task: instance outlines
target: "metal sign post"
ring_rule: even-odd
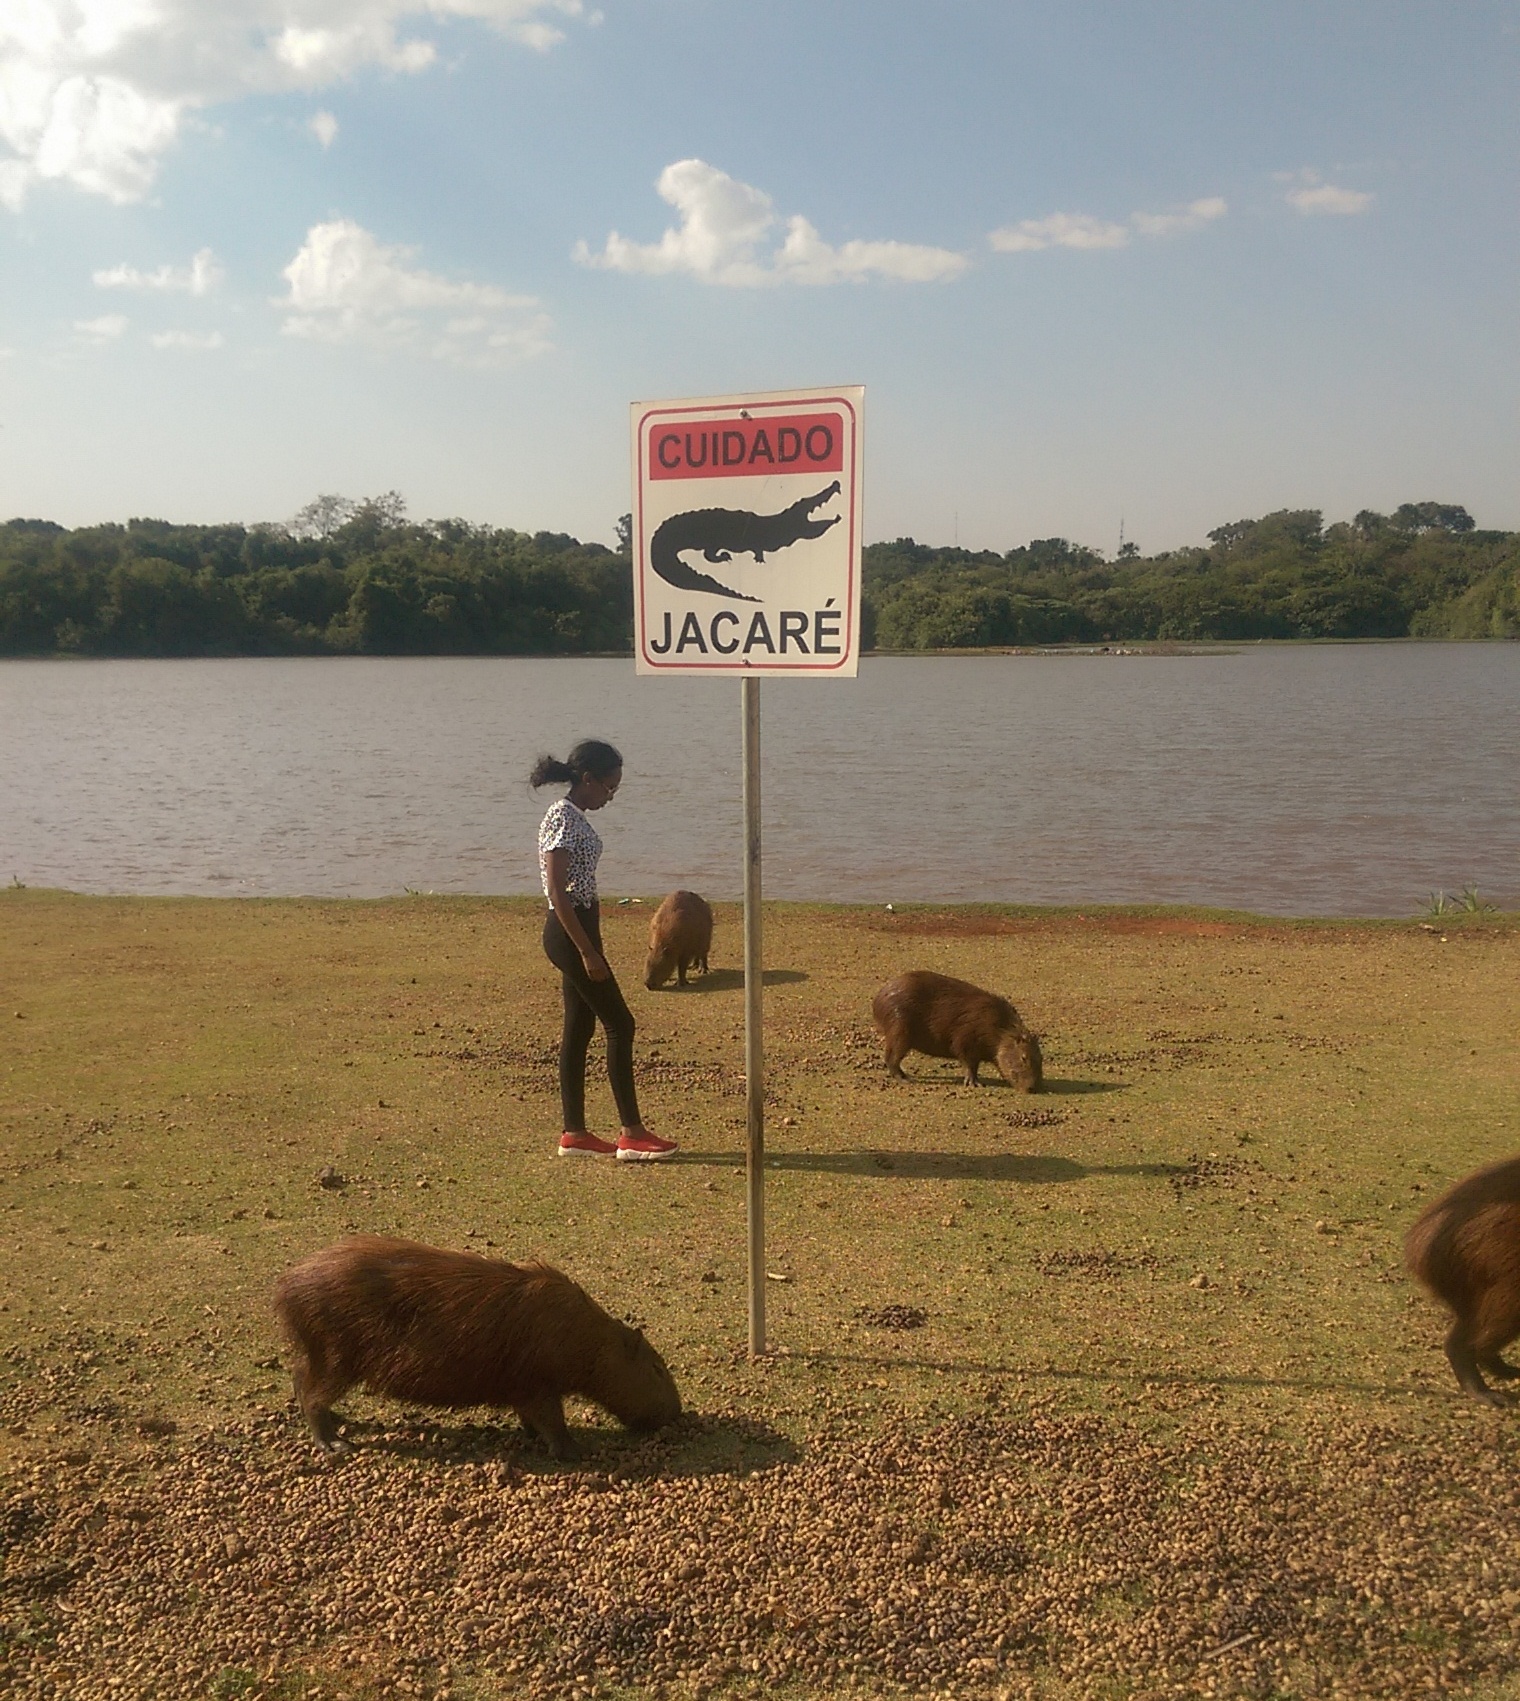
[[[859,668],[863,388],[847,387],[634,404],[632,411],[635,664],[639,675],[740,675],[743,727],[745,1057],[749,1349],[752,1357],[765,1353],[764,1114],[761,903],[760,677],[767,675],[853,678]]]
[[[744,937],[746,1116],[746,1186],[748,1246],[748,1328],[750,1357],[758,1357],[766,1352],[764,1220],[764,1116],[761,889],[760,681],[750,675],[741,681],[744,836]]]

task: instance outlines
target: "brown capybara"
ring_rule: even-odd
[[[904,1079],[900,1061],[910,1050],[961,1062],[969,1085],[977,1085],[980,1064],[994,1064],[1010,1087],[1023,1092],[1038,1092],[1044,1087],[1040,1046],[1009,1001],[962,980],[926,970],[903,973],[880,988],[872,1002],[872,1015],[885,1040],[885,1062],[890,1073]]]
[[[320,1250],[285,1271],[275,1288],[274,1309],[293,1350],[295,1394],[319,1447],[330,1454],[345,1451],[331,1407],[352,1385],[410,1402],[444,1407],[507,1406],[562,1459],[575,1456],[561,1406],[564,1394],[579,1394],[606,1408],[631,1428],[654,1429],[674,1420],[682,1412],[679,1392],[660,1354],[635,1330],[609,1316],[570,1278],[543,1263],[516,1264],[387,1237],[359,1234]]]
[[[713,926],[712,912],[705,900],[693,891],[677,890],[663,900],[651,921],[648,956],[646,960],[644,982],[647,990],[658,990],[676,973],[680,985],[686,985],[687,968],[699,965],[703,973],[707,973]]]
[[[1422,1212],[1405,1237],[1405,1261],[1410,1272],[1453,1312],[1455,1320],[1445,1342],[1445,1352],[1462,1389],[1496,1406],[1508,1403],[1507,1398],[1488,1386],[1481,1372],[1505,1381],[1520,1378],[1520,1370],[1500,1357],[1501,1349],[1520,1336],[1520,1157],[1479,1170],[1461,1180]]]

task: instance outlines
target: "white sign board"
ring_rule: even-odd
[[[863,386],[837,388],[633,404],[632,413],[635,657],[638,674],[854,677],[859,663]]]

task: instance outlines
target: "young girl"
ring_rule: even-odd
[[[561,1157],[615,1154],[619,1161],[648,1161],[669,1158],[677,1149],[676,1143],[658,1138],[641,1124],[633,1075],[632,1050],[635,1022],[602,951],[595,871],[603,843],[586,816],[611,802],[622,780],[622,758],[617,750],[605,742],[587,739],[576,746],[565,761],[541,756],[529,779],[535,788],[554,781],[570,783],[568,795],[550,807],[540,825],[538,841],[542,886],[551,908],[542,934],[545,953],[561,974],[565,1017],[558,1063],[564,1125],[558,1148]],[[622,1128],[616,1144],[590,1134],[585,1127],[584,1101],[586,1057],[597,1019],[606,1030],[609,1074]]]

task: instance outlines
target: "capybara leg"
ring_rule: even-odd
[[[687,960],[683,958],[678,961],[677,972],[678,984],[683,987],[687,985],[687,972],[688,964]]]
[[[338,1433],[339,1419],[330,1407],[317,1407],[308,1413],[308,1422],[317,1445],[324,1452],[334,1457],[351,1452],[350,1443]]]
[[[1520,1369],[1506,1361],[1497,1351],[1477,1355],[1477,1362],[1481,1370],[1497,1380],[1506,1381],[1520,1379]]]
[[[335,1390],[323,1385],[321,1380],[308,1365],[298,1365],[293,1372],[295,1394],[311,1433],[319,1449],[328,1454],[336,1455],[350,1451],[349,1445],[338,1433],[338,1420],[331,1408],[332,1400],[344,1391],[341,1387]]]
[[[1490,1361],[1505,1367],[1492,1372],[1502,1380],[1512,1379],[1520,1373],[1505,1364],[1499,1353],[1520,1335],[1520,1294],[1516,1290],[1515,1274],[1511,1273],[1508,1280],[1491,1280],[1469,1321],[1469,1338],[1478,1364],[1485,1370],[1490,1370]]]
[[[516,1405],[515,1409],[525,1428],[542,1440],[556,1459],[569,1460],[578,1457],[578,1451],[565,1423],[562,1401],[558,1396],[544,1395],[535,1400]]]
[[[1477,1358],[1460,1324],[1453,1327],[1445,1343],[1446,1356],[1463,1390],[1486,1403],[1503,1407],[1509,1404],[1508,1397],[1487,1386],[1479,1370]]]
[[[901,1067],[902,1060],[910,1048],[906,1043],[894,1037],[888,1037],[885,1046],[885,1065],[889,1074],[900,1079],[907,1079]]]
[[[708,955],[704,953],[701,958],[700,963],[701,971],[705,977],[710,972],[709,967]]]
[[[979,1086],[979,1064],[977,1060],[973,1059],[965,1062],[964,1066],[966,1071],[965,1084],[972,1086]]]

